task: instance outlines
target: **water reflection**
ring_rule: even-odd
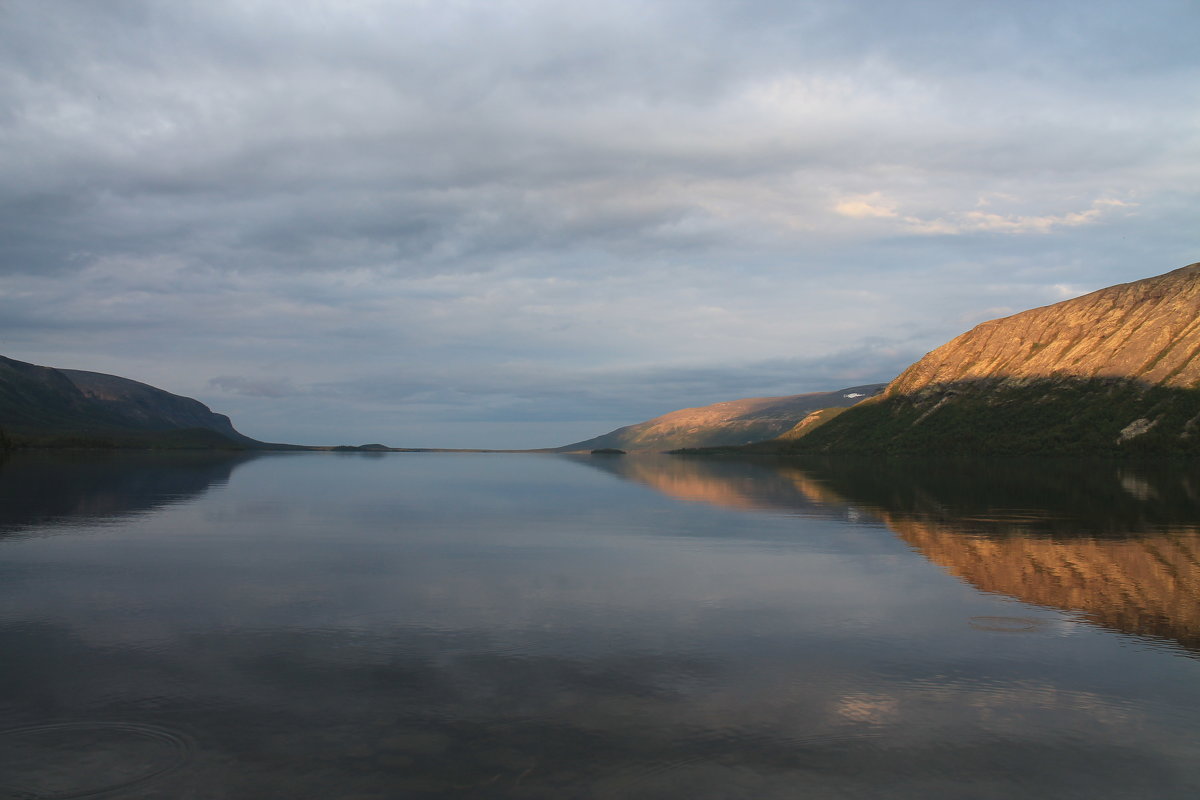
[[[928,559],[982,591],[1008,595],[1025,602],[1079,613],[1089,622],[1124,633],[1163,638],[1200,652],[1200,466],[1177,463],[1156,465],[1085,461],[875,461],[836,459],[743,461],[678,457],[591,460],[598,467],[679,498],[732,508],[785,510],[810,515],[844,516],[849,510],[872,515]],[[999,627],[1024,631],[1028,626],[1009,622]]]
[[[599,458],[584,456],[567,456],[577,462],[653,488],[673,498],[740,510],[780,510],[821,517],[840,517],[853,506],[845,497],[830,488],[808,468],[802,468],[797,462],[764,458],[751,460],[655,455],[640,455],[615,458]]]
[[[213,486],[226,483],[237,466],[255,458],[253,454],[213,451],[174,451],[167,453],[135,451],[106,451],[37,450],[16,452],[0,458],[0,537],[24,530],[43,529],[59,524],[115,520],[201,495]]]
[[[799,797],[1193,797],[1200,776],[1198,667],[1175,648],[1146,647],[950,579],[884,526],[935,518],[953,540],[1129,543],[1177,529],[1184,519],[1153,510],[1140,535],[1003,534],[995,526],[1061,525],[1073,512],[1015,500],[936,515],[959,499],[912,476],[874,476],[864,482],[920,501],[919,509],[873,495],[833,466],[636,459],[607,459],[604,473],[552,456],[390,454],[379,459],[303,453],[240,463],[70,466],[42,496],[55,515],[37,529],[54,535],[0,538],[0,798],[71,797],[380,800],[396,797],[787,799]],[[1169,493],[1154,476],[1125,472],[1142,495]],[[25,474],[8,468],[0,483]]]

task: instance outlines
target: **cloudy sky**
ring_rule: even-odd
[[[0,354],[35,363],[116,373],[203,400],[255,438],[315,444],[382,442],[397,446],[539,447],[568,443],[674,409],[748,396],[792,394],[888,380],[914,359],[977,322],[1200,261],[1200,6],[1192,0],[973,3],[855,0],[615,0],[592,4],[545,0],[0,0]]]

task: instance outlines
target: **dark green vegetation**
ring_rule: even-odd
[[[214,413],[197,400],[179,396],[132,380],[99,373],[49,368],[0,357],[0,449],[27,447],[90,448],[237,449],[269,447],[236,431],[227,416]]]
[[[1047,378],[1016,381],[982,380],[927,389],[914,395],[898,395],[876,398],[855,407],[798,439],[765,443],[753,449],[782,453],[835,453],[954,455],[1196,455],[1200,454],[1200,391],[1151,385],[1128,379],[1063,379]]]

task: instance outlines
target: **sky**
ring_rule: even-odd
[[[43,365],[114,373],[201,400],[255,439],[311,444],[518,448],[562,445],[680,408],[746,397],[825,391],[891,379],[913,360],[979,322],[1200,262],[1200,5],[1191,0],[972,3],[845,0],[615,0],[593,4],[531,0],[0,0],[0,355]]]

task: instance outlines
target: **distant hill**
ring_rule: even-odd
[[[0,430],[11,443],[40,446],[129,446],[227,448],[251,448],[265,445],[236,431],[228,417],[217,414],[198,401],[122,377],[92,372],[44,367],[0,356]]]
[[[750,398],[723,402],[707,406],[677,410],[644,422],[624,427],[591,439],[555,448],[554,452],[574,452],[604,449],[617,449],[629,452],[658,452],[681,448],[707,447],[740,445],[774,438],[787,431],[812,412],[823,408],[848,406],[879,393],[885,384],[871,384],[829,392],[821,392],[779,397]]]
[[[1200,263],[1162,275],[1103,289],[1078,298],[986,322],[929,353],[894,380],[881,395],[827,421],[763,447],[779,452],[1022,454],[1200,454]]]

